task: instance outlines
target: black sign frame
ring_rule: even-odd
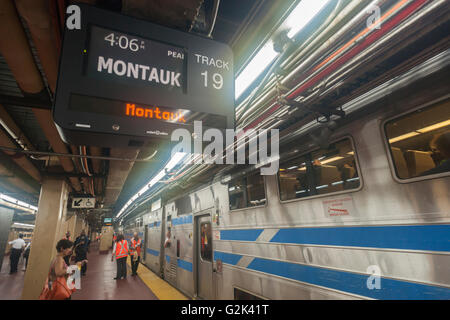
[[[81,30],[65,30],[61,55],[58,80],[53,110],[53,119],[64,141],[77,145],[128,146],[141,147],[156,139],[169,139],[172,131],[183,126],[193,132],[193,126],[132,117],[123,117],[75,110],[68,105],[72,94],[123,101],[132,103],[182,109],[226,117],[226,128],[235,128],[233,53],[228,45],[195,35],[172,29],[113,12],[101,9],[85,4],[77,4],[81,10]],[[88,67],[90,34],[92,26],[107,29],[113,32],[117,32],[184,49],[185,68],[186,72],[183,76],[183,89],[177,92],[149,86],[128,85],[110,78],[103,81],[88,74]],[[218,73],[223,77],[222,87],[219,91],[213,85],[218,76],[211,78]],[[105,58],[112,56],[105,52]],[[226,68],[219,68],[224,66],[226,61]]]

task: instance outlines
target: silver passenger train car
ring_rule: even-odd
[[[134,216],[131,226],[125,227],[126,233],[138,230],[143,236],[145,245],[142,262],[189,297],[205,299],[450,299],[450,92],[450,52],[447,35],[445,45],[413,60],[391,78],[382,78],[369,88],[353,95],[341,106],[347,117],[336,128],[313,121],[307,122],[281,143],[278,175],[262,176],[255,166],[237,166],[233,170],[216,173],[209,182],[189,185],[184,194],[167,199],[163,198],[160,206]]]

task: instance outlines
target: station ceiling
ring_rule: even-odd
[[[247,32],[254,22],[263,18],[276,4],[272,1],[234,0],[218,1],[210,0],[89,0],[79,1],[18,0],[0,2],[0,111],[0,148],[0,192],[33,205],[37,206],[42,179],[48,176],[60,176],[70,184],[73,195],[94,195],[97,199],[97,209],[82,212],[93,224],[97,224],[103,215],[111,216],[164,165],[168,152],[163,145],[156,145],[146,149],[128,149],[106,148],[102,146],[78,146],[65,144],[61,139],[52,120],[51,109],[56,82],[64,19],[63,15],[68,5],[82,2],[184,31],[206,36],[210,33],[211,39],[229,44],[235,52],[235,64],[241,63],[247,51],[251,49],[251,43],[258,40],[255,30]],[[111,157],[131,159],[145,159],[153,155],[156,150],[156,154],[150,162],[113,161],[90,158],[85,162],[80,158],[73,158],[60,155],[65,154]],[[56,154],[33,155],[18,152],[20,150],[37,151]],[[18,221],[30,221],[26,213],[16,214]],[[214,7],[219,6],[214,24]]]

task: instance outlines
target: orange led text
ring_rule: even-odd
[[[142,118],[156,119],[169,121],[187,123],[182,112],[174,112],[162,111],[157,107],[153,108],[149,108],[137,107],[133,104],[127,103],[126,106],[126,116],[132,116]]]

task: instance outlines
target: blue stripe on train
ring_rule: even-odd
[[[407,226],[375,226],[353,227],[330,227],[308,228],[280,229],[269,242],[284,243],[345,246],[368,247],[418,250],[443,251],[450,251],[450,225],[411,225]]]
[[[240,255],[228,253],[218,251],[214,251],[214,260],[218,260],[219,258],[224,263],[230,264],[235,266],[242,257],[242,255]]]
[[[380,289],[368,289],[367,285],[368,275],[364,275],[347,272],[290,263],[259,258],[256,258],[249,264],[248,269],[259,271],[328,288],[334,289],[372,298],[389,300],[394,299],[410,299],[415,300],[420,299],[427,300],[432,299],[434,300],[441,299],[445,300],[450,299],[450,289],[446,288],[392,279],[381,278],[380,285]]]
[[[185,224],[191,224],[193,220],[192,219],[192,215],[187,215],[189,216],[183,216],[172,219],[172,226],[180,225]]]
[[[148,253],[155,256],[159,256],[159,251],[153,250],[148,248],[147,250],[147,254]]]
[[[220,233],[220,239],[223,240],[229,240],[250,241],[255,241],[264,230],[265,229],[247,229],[243,230],[221,230]]]
[[[149,228],[155,227],[154,222],[153,222],[149,224],[148,225]],[[161,225],[161,221],[157,221],[156,223],[156,227],[159,227]]]
[[[170,263],[170,256],[168,255],[165,256],[167,263]]]
[[[329,288],[372,298],[389,300],[390,299],[434,299],[450,299],[450,289],[441,287],[399,280],[380,278],[380,289],[368,289],[367,282],[369,275],[363,275],[350,272],[334,270],[323,268],[296,264],[288,262],[259,258],[254,258],[247,268],[253,270],[283,277],[307,283]],[[237,254],[233,254],[216,251],[214,253],[214,260],[221,259],[223,263],[236,265],[242,256]]]
[[[190,272],[192,272],[192,269],[193,267],[191,262],[188,262],[181,259],[177,259],[177,263],[178,267],[179,267],[186,270]]]

